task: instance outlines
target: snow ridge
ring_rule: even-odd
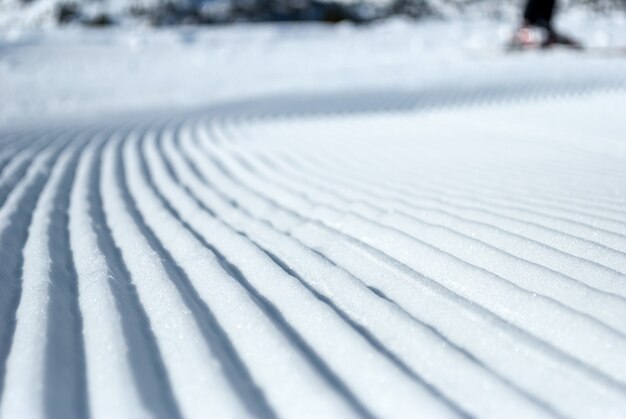
[[[605,92],[477,106],[447,105],[443,97],[430,110],[405,95],[346,95],[343,102],[320,98],[278,99],[169,116],[77,128],[33,129],[0,135],[0,417],[382,417],[501,417],[514,414],[525,417],[621,417],[626,410],[626,218],[623,211],[626,150],[619,133],[626,132],[623,92]]]

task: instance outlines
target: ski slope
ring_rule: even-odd
[[[450,69],[422,62],[441,77],[427,89],[364,88],[365,81],[349,90],[315,91],[312,83],[299,94],[269,92],[247,99],[233,98],[202,106],[82,119],[69,113],[54,123],[32,117],[33,124],[6,124],[0,130],[0,418],[282,417],[289,418],[538,417],[617,418],[626,416],[626,132],[623,61],[613,58],[589,58],[557,52],[544,56],[492,57],[482,65],[466,64],[469,74],[484,75],[462,83]],[[539,63],[555,71],[538,74],[529,72]],[[501,73],[483,73],[489,64],[500,65]]]
[[[381,107],[385,112],[300,114],[308,107],[320,107],[322,99],[298,101],[300,112],[293,114],[294,102],[275,100],[269,113],[220,109],[133,123],[3,134],[2,140],[1,248],[2,252],[2,417],[86,417],[206,416],[321,417],[440,417],[457,416],[500,417],[514,411],[522,416],[619,417],[626,411],[626,287],[626,221],[624,215],[624,95],[603,94],[496,106],[409,112],[406,96],[372,95],[358,104]]]

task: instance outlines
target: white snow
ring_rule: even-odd
[[[584,87],[613,87],[626,79],[623,55],[603,48],[625,47],[626,43],[626,17],[620,14],[592,18],[574,12],[561,16],[557,23],[564,31],[584,40],[587,45],[598,49],[585,54],[568,51],[556,51],[551,54],[501,54],[502,46],[511,36],[516,19],[492,20],[478,17],[461,20],[412,22],[399,19],[367,26],[304,24],[259,24],[159,30],[138,27],[89,30],[74,27],[54,31],[14,30],[0,25],[0,89],[2,99],[0,125],[32,124],[33,119],[97,118],[108,114],[118,118],[131,113],[144,113],[149,110],[167,112],[257,97],[343,91],[384,90],[419,93],[424,103],[433,105],[451,100],[491,101],[513,91],[536,95],[578,90]]]
[[[585,53],[557,49],[543,53],[505,54],[500,49],[515,23],[478,18],[415,24],[398,20],[365,27],[309,25],[243,25],[158,31],[126,27],[95,32],[74,28],[47,31],[10,27],[0,29],[0,417],[457,417],[623,417],[626,410],[626,144],[626,55],[618,48],[626,43],[626,24],[621,16],[585,16],[573,11],[558,23],[595,47]]]

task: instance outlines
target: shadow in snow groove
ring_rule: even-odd
[[[318,299],[328,306],[341,318],[353,328],[372,346],[395,366],[414,381],[423,387],[436,398],[458,414],[463,417],[471,417],[471,415],[451,400],[434,386],[426,381],[421,377],[394,354],[363,326],[353,320],[342,310],[328,298],[309,285],[295,270],[291,268],[277,256],[268,250],[258,244],[256,244],[265,254],[285,272],[297,280],[310,292]]]
[[[70,193],[80,155],[84,147],[84,143],[75,151],[59,185],[50,217],[50,224],[48,234],[48,245],[51,258],[44,381],[44,393],[46,416],[62,418],[87,418],[89,414],[86,379],[85,354],[82,330],[82,317],[78,301],[78,291],[77,276],[73,263],[69,242],[69,209]]]
[[[626,393],[626,384],[621,380],[615,378],[587,363],[579,357],[571,355],[558,347],[553,343],[546,340],[523,328],[517,326],[501,316],[502,320],[527,335],[547,351],[552,352],[554,356],[576,367],[580,370],[622,393]],[[292,185],[280,183],[277,179],[271,179],[266,175],[262,175],[256,171],[251,172],[251,175],[258,177],[263,177],[265,182],[305,201],[310,205],[317,207],[324,207],[339,211],[335,204],[321,203],[316,201],[312,198],[312,194],[297,189]],[[445,255],[450,259],[476,270],[481,273],[490,275],[486,269],[475,266],[464,260],[427,243],[410,237],[406,233],[395,228],[384,226],[377,222],[363,217],[354,213],[350,214],[358,217],[371,224],[389,231],[393,231],[398,234],[406,236],[411,240]],[[519,286],[498,277],[501,282],[518,290],[524,293],[531,293]],[[576,312],[551,298],[540,295],[540,297],[571,312]],[[603,327],[610,332],[613,331],[607,326],[597,323],[599,327]],[[593,320],[591,317],[585,314],[580,314],[581,317]],[[208,156],[209,150],[201,150]],[[254,191],[250,187],[246,187],[250,191]],[[232,179],[237,179],[237,178],[231,175]],[[486,305],[481,307],[487,309]],[[261,197],[266,196],[265,192]]]
[[[451,341],[438,330],[434,327],[421,321],[408,312],[400,305],[389,297],[376,287],[367,286],[370,290],[380,298],[389,302],[407,315],[414,321],[427,328],[444,341],[447,345],[460,353],[471,362],[476,364],[500,381],[513,389],[530,403],[535,404],[545,410],[556,418],[566,418],[563,414],[557,411],[554,407],[530,394],[509,380],[503,377],[482,361],[477,358],[470,352]]]
[[[534,344],[541,348],[543,353],[554,360],[560,359],[560,362],[564,362],[579,370],[579,371],[600,382],[620,392],[624,393],[624,385],[620,382],[588,365],[582,361],[567,354],[543,339],[538,338],[524,329],[515,326],[498,316],[495,317],[507,327],[512,327],[518,333],[530,342],[534,342]],[[274,201],[265,194],[261,194],[248,186],[243,186],[249,192],[269,202]],[[240,184],[244,184],[236,177],[229,172],[221,169],[222,165],[218,165],[217,168],[226,176]],[[200,147],[200,152],[209,159],[212,159],[211,152],[204,148]],[[489,314],[494,314],[481,305],[477,305],[477,307]],[[289,192],[299,195],[304,199],[312,203],[309,198],[295,191],[296,192]],[[200,178],[205,180],[205,184],[212,185],[204,178]],[[467,300],[474,304],[473,300]]]
[[[367,287],[371,290],[379,297],[384,299],[393,304],[415,321],[431,330],[451,347],[458,351],[471,362],[475,363],[502,382],[513,389],[530,402],[540,406],[551,414],[556,417],[563,417],[562,414],[555,410],[552,406],[530,394],[496,372],[474,356],[474,355],[450,341],[432,326],[424,323],[413,316],[397,303],[390,299],[379,290],[372,287]],[[228,204],[245,214],[251,218],[255,218],[252,214],[229,197],[207,179],[185,153],[181,152],[181,156],[190,169],[195,175],[199,179],[216,193]],[[169,163],[165,158],[164,161],[172,176],[181,186],[196,202],[199,205],[209,213],[213,214],[212,210],[204,205],[186,185],[182,185],[175,175],[169,167]],[[261,247],[257,245],[264,251],[280,266],[288,273],[295,277],[295,273],[281,262],[273,255]],[[265,198],[260,199],[264,199],[272,205],[298,218],[303,218],[298,214],[281,206],[272,200]],[[341,269],[344,269],[313,248],[309,248],[314,252],[332,264]],[[262,220],[258,221],[275,230],[275,229],[269,222]],[[176,137],[174,144],[180,149],[180,145]],[[247,237],[246,233],[236,230],[237,233]],[[361,246],[370,247],[366,244],[359,242]],[[253,190],[248,191],[256,195]],[[307,221],[318,223],[315,221],[309,220]],[[298,239],[291,236],[294,240]],[[248,237],[251,241],[255,241]]]
[[[31,152],[26,151],[25,147],[19,151],[17,151],[7,160],[5,165],[2,169],[3,176],[2,177],[2,182],[0,185],[0,208],[5,204],[12,190],[26,174],[28,170],[38,153],[59,141],[59,137],[54,137],[46,143],[46,138],[40,138],[28,147],[35,147],[35,150]],[[31,154],[26,157],[12,173],[5,173],[4,171],[14,159],[22,152]]]
[[[127,342],[129,363],[132,369],[132,375],[140,395],[146,408],[156,417],[176,419],[181,417],[155,337],[152,332],[148,318],[140,302],[134,285],[122,258],[121,253],[114,242],[104,214],[100,186],[102,151],[102,146],[98,146],[96,161],[90,172],[89,213],[93,227],[97,234],[98,245],[105,258],[107,267],[109,271],[109,285],[115,299],[116,306],[120,314],[123,332]]]
[[[177,264],[152,231],[146,224],[133,199],[126,183],[125,168],[123,164],[122,147],[124,143],[119,143],[117,151],[117,172],[120,188],[130,214],[154,251],[158,254],[169,277],[177,288],[186,304],[190,310],[212,352],[221,363],[226,377],[244,405],[256,416],[268,418],[276,417],[261,391],[254,383],[246,367],[239,358],[226,333],[220,326],[210,309],[197,293],[186,274]]]
[[[0,258],[2,262],[0,266],[0,399],[3,393],[6,371],[6,364],[14,335],[16,324],[16,315],[21,295],[21,281],[23,265],[23,248],[28,236],[28,230],[38,198],[47,180],[50,169],[55,163],[66,144],[62,144],[53,154],[43,170],[36,175],[24,192],[15,212],[11,215],[8,221],[8,227],[0,237]]]
[[[367,222],[387,230],[403,234],[411,241],[427,246],[470,267],[496,279],[507,286],[511,286],[524,293],[531,292],[536,296],[560,307],[568,312],[585,318],[594,323],[599,327],[621,338],[625,337],[624,333],[601,319],[587,312],[581,311],[578,307],[569,305],[544,291],[533,291],[522,283],[510,280],[482,265],[477,265],[473,262],[467,261],[457,254],[439,247],[438,245],[425,241],[413,233],[401,230],[397,226],[381,223],[378,218],[344,209],[343,213],[360,218]],[[384,214],[384,209],[368,203],[361,198],[347,200],[341,196],[341,190],[331,188],[322,182],[305,179],[301,182],[323,191],[346,205],[359,204],[372,207]],[[249,171],[259,178],[263,177],[267,182],[281,188],[287,188],[274,179],[260,173],[238,154],[232,157]],[[479,241],[467,235],[455,231],[444,226],[438,226],[418,219],[399,210],[398,213],[414,220],[418,223],[437,228],[441,228],[466,240]],[[298,195],[309,202],[313,203],[310,194],[301,192],[295,189],[295,186],[289,186],[288,190],[292,193]],[[603,293],[578,281],[573,280],[583,289],[587,288],[589,292]],[[322,205],[336,211],[341,211],[337,204],[319,203]],[[293,178],[293,172],[278,170],[285,178]],[[496,252],[502,252],[497,248],[483,242],[483,245],[489,247]],[[513,259],[526,261],[514,255],[510,255]],[[295,163],[291,162],[294,170],[296,169]],[[619,300],[623,297],[614,296]]]
[[[259,307],[275,325],[315,368],[331,387],[335,389],[358,414],[365,418],[374,418],[374,416],[367,408],[352,392],[349,388],[332,370],[326,363],[308,344],[297,331],[284,317],[271,301],[258,292],[236,266],[229,262],[227,258],[217,249],[207,241],[186,222],[182,218],[179,213],[175,210],[159,192],[149,174],[145,161],[142,159],[142,169],[149,184],[162,203],[179,222],[200,242],[216,256],[219,263],[225,271],[245,288]],[[183,187],[171,168],[170,163],[164,160],[169,174],[175,182]],[[215,214],[211,210],[206,208],[191,192],[186,189],[192,199],[204,210],[211,214]]]

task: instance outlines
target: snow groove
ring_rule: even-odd
[[[591,322],[586,332],[580,336],[581,341],[576,342],[576,337],[567,334],[568,343],[553,335],[556,331],[563,331],[566,324],[576,321],[579,328],[584,328],[588,320],[581,317],[575,320],[569,317],[577,315],[572,311],[564,310],[564,307],[550,299],[543,299],[536,294],[524,293],[524,289],[512,287],[511,284],[471,265],[454,258],[449,254],[426,243],[409,238],[398,230],[387,228],[348,211],[342,212],[329,205],[313,203],[310,199],[311,192],[304,195],[295,195],[295,200],[300,202],[297,206],[302,208],[313,205],[324,210],[315,219],[329,226],[337,225],[340,231],[358,238],[385,251],[403,262],[451,287],[458,292],[480,303],[514,324],[518,322],[512,315],[524,313],[523,318],[527,325],[521,325],[551,343],[568,351],[575,355],[593,362],[593,357],[599,355],[593,351],[585,354],[575,352],[586,350],[580,344],[591,336],[598,334],[598,340],[612,342],[616,349],[613,356],[622,357],[626,352],[619,346],[624,344],[622,335],[600,325],[595,325]],[[513,300],[507,300],[505,306],[498,307],[498,301],[489,298],[487,287],[497,291],[500,287],[503,293],[513,296]],[[284,182],[272,191],[285,199],[293,190],[286,180],[294,177],[280,177]],[[445,277],[453,272],[461,272],[463,276],[473,281],[471,286],[464,285],[452,275]],[[260,172],[253,172],[249,180],[254,183],[257,189],[262,190],[263,186],[258,179],[264,178]],[[540,321],[532,316],[540,316],[544,311],[544,303],[546,308],[551,305],[552,318]],[[326,194],[321,190],[316,190],[315,198],[324,198],[327,203],[340,198]],[[623,381],[622,373],[608,367],[604,372],[618,381]],[[520,306],[520,310],[510,310],[512,304],[516,303],[531,308],[530,317]],[[438,263],[457,267],[445,273],[437,270]],[[236,161],[229,161],[231,170],[237,170]],[[545,324],[550,321],[556,321],[555,326],[551,327]],[[404,255],[407,248],[412,253],[408,262],[409,257]],[[250,165],[243,164],[244,168],[252,169]],[[223,148],[219,148],[215,153],[221,153]],[[485,283],[485,288],[481,288],[481,282]],[[250,174],[241,172],[242,177]],[[544,334],[546,330],[550,330],[549,335]],[[378,239],[373,242],[370,237]],[[344,204],[343,208],[350,208]]]
[[[227,417],[508,417],[623,417],[626,410],[626,286],[625,146],[618,133],[626,131],[626,122],[615,109],[625,104],[623,93],[583,94],[586,86],[562,84],[556,93],[571,90],[578,98],[541,97],[515,102],[524,85],[479,92],[478,102],[502,101],[498,105],[469,106],[469,92],[426,92],[420,97],[406,93],[370,94],[354,92],[337,99],[323,96],[271,97],[174,115],[157,115],[82,128],[20,130],[0,135],[0,417]],[[614,128],[594,135],[598,117]],[[528,132],[518,132],[524,121],[531,121]]]

